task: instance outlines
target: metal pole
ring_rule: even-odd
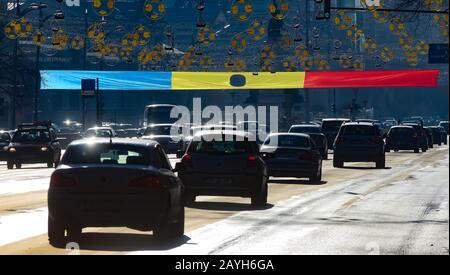
[[[337,112],[336,97],[336,88],[334,88],[333,91],[333,101],[334,107],[333,114],[336,119],[337,116]]]
[[[88,21],[88,9],[85,10],[84,27],[85,31],[84,36],[83,56],[83,70],[86,70],[87,66],[87,41]],[[86,100],[85,96],[82,96],[82,125],[83,133],[86,129]]]
[[[14,71],[13,78],[13,88],[12,105],[11,123],[10,128],[13,129],[16,127],[16,114],[18,86],[17,80],[18,62],[18,49],[19,45],[18,40],[18,36],[15,40],[13,54]],[[21,17],[20,16],[20,0],[16,0],[16,10],[17,18]]]
[[[36,64],[36,81],[35,85],[34,102],[34,121],[37,122],[38,120],[38,110],[39,100],[40,80],[40,52],[41,46],[40,48],[40,43],[37,43]],[[39,31],[41,31],[43,23],[43,13],[42,8],[39,8],[39,23],[38,27]]]
[[[304,90],[305,98],[305,122],[310,122],[310,98],[309,89],[305,88]],[[305,21],[306,33],[306,43],[305,43],[308,50],[309,50],[309,20],[310,16],[309,11],[309,2],[311,2],[307,0],[306,2],[305,0],[306,23]]]
[[[97,120],[97,126],[101,126],[100,109],[100,95],[99,82],[99,78],[97,78],[96,81],[96,86],[97,84],[96,91],[96,102]]]

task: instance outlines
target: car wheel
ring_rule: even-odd
[[[415,148],[417,149],[414,149],[414,153],[420,153],[420,149],[419,148]]]
[[[423,147],[422,148],[422,152],[427,152],[427,149],[429,148]]]
[[[266,205],[267,204],[268,192],[268,184],[266,183],[265,182],[261,190],[260,190],[259,194],[255,195],[251,198],[251,205],[255,207],[262,207]]]
[[[177,239],[184,235],[185,221],[185,211],[183,206],[178,215],[176,223],[173,223],[171,217],[165,217],[163,223],[156,227],[153,231],[154,238],[159,242],[165,242]]]
[[[70,242],[78,242],[81,240],[82,234],[82,230],[81,226],[71,226],[67,229],[67,233],[68,239]]]
[[[327,149],[324,153],[323,159],[326,160],[330,159],[329,158],[328,151]]]
[[[9,161],[7,163],[7,169],[10,170],[14,168],[14,163]]]
[[[185,199],[184,197],[185,203],[186,205],[190,205],[195,203],[196,201],[196,195],[191,193],[186,192],[185,195]]]
[[[57,247],[59,248],[64,247],[65,243],[64,242],[65,229],[63,225],[50,217],[48,217],[48,234],[49,242],[52,246]]]
[[[322,170],[323,169],[319,168],[319,172],[318,170],[314,176],[309,178],[310,183],[314,184],[318,184],[321,183],[322,179]]]
[[[16,169],[21,169],[22,168],[22,164],[20,163],[16,163],[15,166],[16,164]]]
[[[335,156],[334,155],[333,163],[333,167],[338,168],[343,168],[344,166],[344,162],[340,160]]]
[[[389,148],[385,148],[385,152],[388,153],[392,152],[391,151],[391,149]]]
[[[385,162],[386,164],[385,160],[385,156],[382,156],[376,163],[376,168],[379,169],[384,169],[386,167]]]
[[[49,162],[48,164],[47,162],[47,168],[53,168],[54,163],[53,162]]]

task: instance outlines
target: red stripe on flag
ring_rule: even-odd
[[[398,70],[396,71],[363,71],[341,72],[306,72],[305,88],[350,88],[385,87],[436,87],[437,85],[439,74],[439,70]]]

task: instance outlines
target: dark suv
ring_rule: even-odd
[[[11,141],[12,136],[11,132],[7,131],[0,131],[0,161],[6,161],[7,159],[7,150],[9,145]]]
[[[417,134],[417,138],[419,143],[419,146],[422,151],[423,152],[427,152],[428,148],[428,138],[425,130],[421,124],[413,123],[405,123],[401,125],[410,126],[412,126],[415,130]]]
[[[251,204],[258,207],[265,206],[267,202],[268,190],[268,178],[267,167],[260,155],[258,145],[256,141],[252,141],[248,133],[233,131],[204,131],[197,133],[194,137],[180,163],[178,163],[175,170],[179,172],[179,176],[185,186],[186,203],[194,203],[197,196],[228,196],[247,197],[251,198]]]
[[[372,123],[363,123],[351,122],[349,123],[344,123],[341,127],[334,144],[334,154],[333,163],[334,167],[342,168],[344,166],[344,162],[375,162],[377,168],[385,168],[385,144],[378,127]]]
[[[342,124],[351,121],[350,119],[340,118],[330,118],[326,119],[323,119],[322,123],[321,128],[322,133],[324,134],[327,140],[327,144],[331,146],[333,144]]]
[[[18,129],[15,133],[7,150],[7,168],[12,170],[15,164],[17,170],[21,168],[23,164],[46,163],[48,168],[56,167],[59,163],[61,156],[61,151],[60,140],[57,138],[55,129],[52,127],[51,123],[41,122],[43,123],[28,123],[19,125]]]

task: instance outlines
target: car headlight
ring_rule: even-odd
[[[48,148],[46,147],[41,147],[40,151],[41,150],[43,152],[49,151],[48,150]]]
[[[16,152],[16,149],[15,148],[11,148],[10,147],[9,152],[14,153]]]

